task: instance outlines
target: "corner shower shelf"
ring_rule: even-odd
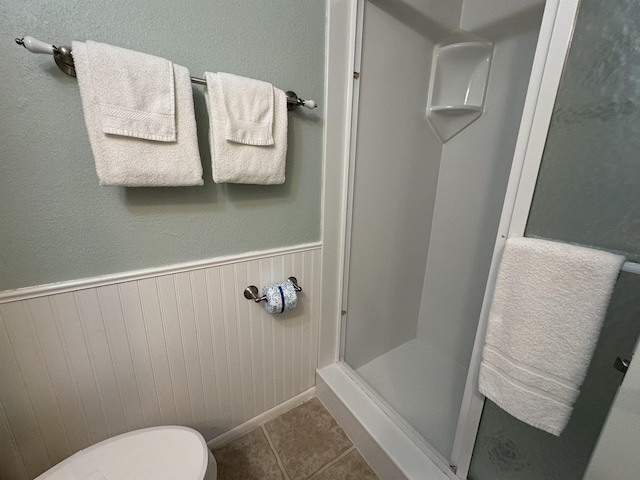
[[[492,43],[470,32],[458,30],[435,47],[433,57],[426,115],[429,123],[441,142],[445,143],[480,117],[483,110],[493,48]]]
[[[446,114],[465,114],[463,113],[482,111],[483,107],[476,105],[441,105],[439,106],[433,106],[430,108],[430,112],[438,112]]]

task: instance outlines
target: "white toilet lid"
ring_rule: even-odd
[[[186,427],[176,426],[161,426],[148,428],[134,431],[110,438],[78,452],[39,476],[36,480],[203,480],[207,468],[208,452],[203,437],[196,431]]]

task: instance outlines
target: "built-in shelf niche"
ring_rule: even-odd
[[[443,144],[463,130],[482,115],[493,49],[493,43],[468,31],[457,30],[434,48],[426,114],[428,122]]]

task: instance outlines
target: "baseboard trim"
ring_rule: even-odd
[[[208,441],[207,445],[210,450],[217,449],[227,444],[267,422],[274,419],[297,406],[312,398],[316,395],[316,387],[314,386],[284,402],[218,436]]]
[[[92,288],[172,274],[187,272],[195,270],[272,257],[320,249],[323,244],[320,242],[306,244],[267,250],[250,252],[236,255],[224,256],[145,269],[133,270],[131,271],[43,285],[26,287],[12,290],[0,291],[0,304],[10,302]]]

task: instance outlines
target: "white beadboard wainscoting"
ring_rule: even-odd
[[[170,267],[0,293],[0,479],[31,479],[71,454],[94,443],[129,430],[158,425],[180,424],[197,429],[208,441],[315,386],[318,340],[321,247],[313,245]],[[282,315],[268,315],[261,306],[242,297],[246,285],[259,286],[283,280],[294,275],[302,288],[297,308]]]

